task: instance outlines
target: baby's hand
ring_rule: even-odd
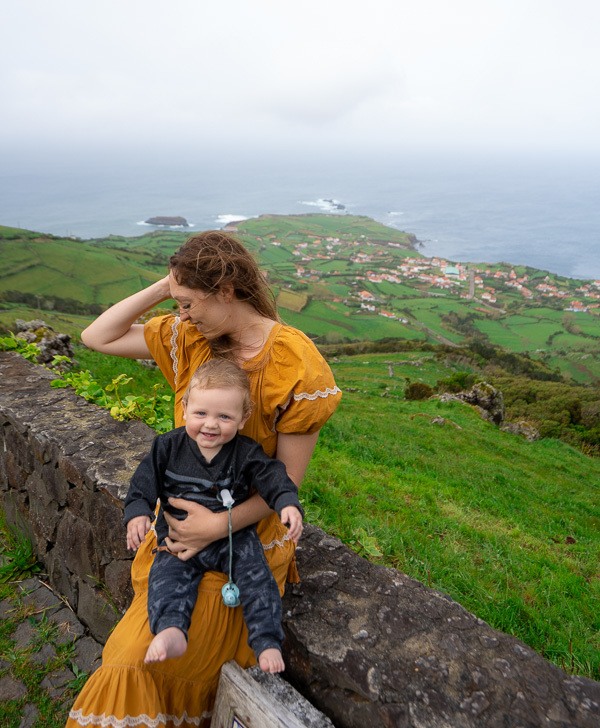
[[[127,524],[127,547],[129,550],[136,551],[140,546],[151,526],[151,519],[147,516],[139,516],[131,519]]]
[[[298,542],[303,530],[302,515],[300,511],[294,506],[287,506],[282,509],[281,514],[281,520],[283,524],[288,526],[290,538],[296,543]]]

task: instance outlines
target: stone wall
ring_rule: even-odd
[[[566,727],[591,728],[600,725],[600,683],[567,675],[520,642],[489,627],[446,596],[428,588],[397,571],[370,564],[317,528],[307,526],[297,556],[303,584],[288,588],[284,600],[287,679],[340,728],[362,728],[369,726],[427,728]],[[131,474],[155,435],[141,423],[116,423],[108,414],[78,397],[70,390],[50,388],[51,373],[12,354],[0,352],[0,492],[7,519],[30,537],[55,589],[65,597],[96,638],[103,641],[130,598],[129,569],[131,556],[125,548],[121,503]]]
[[[142,423],[124,423],[113,420],[108,412],[90,404],[69,389],[54,389],[49,385],[54,375],[43,367],[31,364],[15,354],[0,352],[0,494],[7,521],[26,534],[34,545],[39,560],[45,565],[51,584],[64,597],[98,640],[104,641],[119,615],[131,598],[129,575],[132,556],[126,549],[122,519],[122,499],[126,493],[129,477],[153,440],[154,432]]]

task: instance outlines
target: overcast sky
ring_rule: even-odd
[[[600,151],[600,2],[596,0],[444,0],[220,0],[3,0],[0,18],[0,149],[88,144],[169,147],[174,145],[256,147],[328,147],[378,149],[489,147],[496,149],[523,148]]]

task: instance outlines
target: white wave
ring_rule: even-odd
[[[217,216],[216,222],[221,225],[226,225],[231,223],[243,221],[250,218],[247,216],[238,215],[230,214],[222,214]]]
[[[339,200],[333,199],[328,199],[320,198],[314,201],[300,201],[300,205],[301,204],[309,206],[316,207],[326,212],[339,212],[345,209],[345,207]]]
[[[390,217],[394,217],[404,215],[404,213],[400,211],[389,211],[388,214]]]

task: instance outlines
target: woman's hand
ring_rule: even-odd
[[[173,507],[187,512],[187,517],[183,520],[179,520],[165,511],[164,513],[169,529],[169,535],[166,539],[166,543],[170,551],[180,559],[186,561],[215,541],[227,535],[227,513],[214,513],[202,505],[184,499],[170,498],[167,500]]]

